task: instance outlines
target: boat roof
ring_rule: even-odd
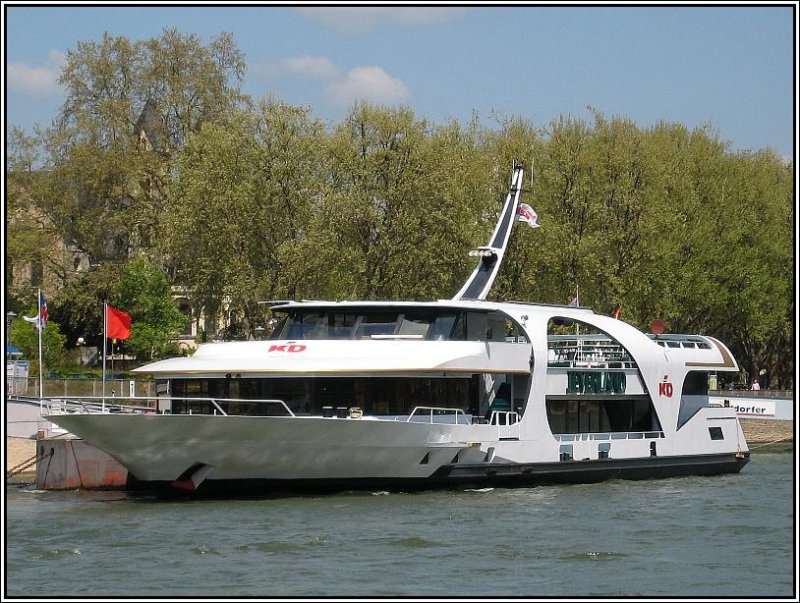
[[[409,307],[422,308],[443,308],[485,310],[502,310],[512,314],[523,311],[529,312],[536,311],[551,313],[555,309],[560,308],[566,310],[584,313],[595,314],[592,308],[583,306],[538,303],[517,301],[466,300],[440,299],[427,301],[411,300],[389,300],[385,301],[367,300],[350,301],[320,300],[281,301],[274,304],[268,304],[272,311],[283,312],[295,310],[353,308],[405,308]]]
[[[133,371],[163,377],[196,375],[213,376],[242,375],[329,375],[431,373],[530,373],[530,356],[533,345],[528,343],[488,348],[487,341],[403,339],[402,335],[376,336],[369,340],[323,339],[235,341],[202,344],[192,356],[167,359],[138,367]],[[528,334],[529,340],[538,340],[549,319],[555,317],[577,320],[593,326],[619,342],[643,364],[663,362],[666,356],[688,368],[730,371],[739,369],[731,355],[723,344],[708,336],[671,334],[655,336],[646,334],[624,321],[597,314],[591,308],[562,305],[466,300],[413,301],[304,301],[283,302],[272,308],[277,311],[310,310],[420,308],[501,311],[519,321]],[[585,339],[592,336],[575,337]]]
[[[402,341],[402,353],[398,354],[397,339],[386,340],[268,340],[209,343],[201,345],[192,356],[167,359],[139,367],[134,372],[151,374],[164,377],[195,374],[224,376],[245,374],[294,375],[331,375],[422,373],[472,374],[477,372],[530,373],[530,344],[516,344],[509,349],[489,353],[485,341]]]

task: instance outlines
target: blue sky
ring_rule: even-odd
[[[159,36],[167,26],[198,35],[204,44],[223,31],[232,33],[249,64],[243,90],[256,98],[270,94],[290,102],[310,106],[314,115],[327,121],[340,121],[354,100],[364,98],[382,105],[410,104],[417,116],[439,124],[453,117],[464,123],[476,114],[483,125],[495,125],[495,116],[522,116],[541,128],[562,114],[590,120],[589,105],[607,116],[626,116],[645,128],[662,120],[682,123],[691,128],[710,124],[734,150],[770,148],[787,157],[793,157],[795,139],[795,16],[792,3],[772,7],[649,5],[623,7],[563,5],[417,7],[393,5],[347,8],[255,5],[230,7],[197,4],[174,7],[143,3],[135,6],[19,6],[4,2],[6,126],[49,125],[64,98],[56,79],[66,51],[75,48],[78,41],[100,40],[105,32],[138,40]]]

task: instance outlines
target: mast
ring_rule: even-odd
[[[102,372],[102,411],[105,412],[106,394],[106,368],[107,346],[107,318],[108,314],[107,303],[107,299],[104,298],[103,305],[103,349]]]
[[[38,349],[39,375],[39,388],[40,414],[42,410],[43,388],[43,373],[44,369],[43,360],[43,331],[45,327],[45,320],[42,313],[42,305],[43,295],[40,287],[38,290],[38,312],[37,316],[38,320],[37,325]]]
[[[515,162],[510,185],[503,209],[488,244],[470,252],[470,256],[476,256],[480,258],[479,263],[453,300],[462,300],[466,299],[485,300],[495,280],[504,256],[515,220],[522,186],[523,168]]]

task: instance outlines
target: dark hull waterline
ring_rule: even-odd
[[[208,497],[223,498],[229,496],[327,494],[341,492],[410,492],[440,489],[514,488],[554,485],[596,483],[614,479],[629,480],[659,479],[692,476],[708,476],[737,473],[749,462],[749,452],[741,454],[722,454],[634,459],[574,460],[549,463],[509,464],[453,464],[442,466],[428,478],[397,478],[387,477],[328,479],[265,479],[215,480],[211,477],[200,484],[196,490],[190,492],[175,487],[173,482],[140,482],[131,476],[129,484],[130,489],[147,491],[166,497]]]

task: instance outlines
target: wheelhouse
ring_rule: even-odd
[[[427,341],[475,341],[528,343],[524,330],[511,316],[498,310],[479,310],[424,306],[353,306],[304,308],[299,307],[283,310],[276,308],[274,310],[285,315],[270,335],[271,340],[347,340],[382,339],[399,340],[403,339]]]

